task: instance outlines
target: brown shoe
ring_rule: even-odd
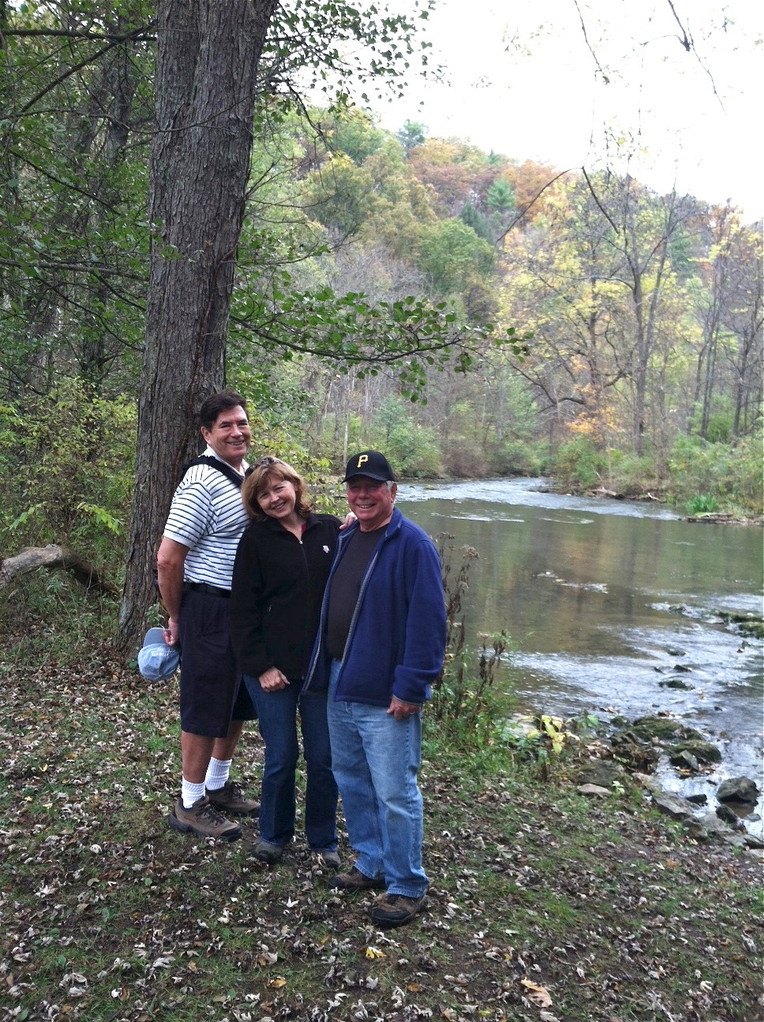
[[[409,923],[425,904],[426,894],[416,898],[393,894],[383,894],[375,898],[371,911],[371,919],[376,925],[387,928],[401,926]]]
[[[384,879],[381,877],[370,878],[363,873],[354,866],[347,872],[335,874],[328,882],[329,887],[340,890],[355,891],[374,889],[379,890],[384,890],[386,886]]]
[[[228,841],[239,839],[242,833],[239,825],[226,819],[206,796],[198,800],[187,810],[184,806],[180,797],[173,810],[168,816],[168,823],[171,828],[184,833],[194,833],[201,836],[217,838]]]
[[[255,801],[245,797],[240,786],[235,782],[229,780],[219,789],[211,790],[205,787],[205,795],[215,807],[224,813],[247,816],[253,815],[259,811],[260,805]]]

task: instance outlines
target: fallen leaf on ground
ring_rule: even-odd
[[[552,1000],[547,990],[543,987],[523,977],[520,982],[527,992],[527,996],[530,1001],[537,1006],[543,1008],[552,1006]]]

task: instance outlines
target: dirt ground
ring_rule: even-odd
[[[368,919],[369,896],[333,893],[321,866],[298,839],[278,867],[265,867],[251,857],[256,821],[244,821],[244,839],[227,845],[186,838],[165,825],[179,775],[175,695],[170,687],[149,687],[102,649],[75,670],[52,659],[35,667],[7,655],[0,662],[4,708],[0,729],[7,758],[0,790],[0,1018],[6,1020],[86,1020],[90,1022],[232,1022],[439,1019],[502,1022],[758,1022],[764,1015],[762,996],[762,863],[753,854],[691,840],[680,826],[654,812],[635,789],[603,800],[581,796],[560,767],[546,783],[489,751],[459,752],[428,728],[422,782],[426,803],[426,864],[432,883],[426,909],[410,926],[380,931]],[[241,744],[237,777],[256,789],[263,748],[250,730]]]

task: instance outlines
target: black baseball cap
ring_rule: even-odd
[[[370,450],[359,453],[350,458],[347,464],[345,476],[342,481],[346,482],[355,476],[363,476],[380,482],[395,481],[395,476],[385,456],[377,451]]]

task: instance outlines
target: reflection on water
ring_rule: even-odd
[[[689,523],[657,504],[573,497],[543,492],[543,480],[490,480],[429,486],[400,485],[398,502],[402,510],[431,534],[451,533],[455,550],[469,544],[478,551],[465,608],[468,635],[507,629],[517,650],[505,675],[509,687],[529,706],[566,717],[592,711],[602,718],[669,712],[703,731],[725,751],[725,763],[707,784],[710,795],[721,778],[746,773],[762,787],[762,641],[742,637],[729,628],[717,611],[762,613],[762,532],[760,528]],[[680,677],[686,688],[668,686]]]

